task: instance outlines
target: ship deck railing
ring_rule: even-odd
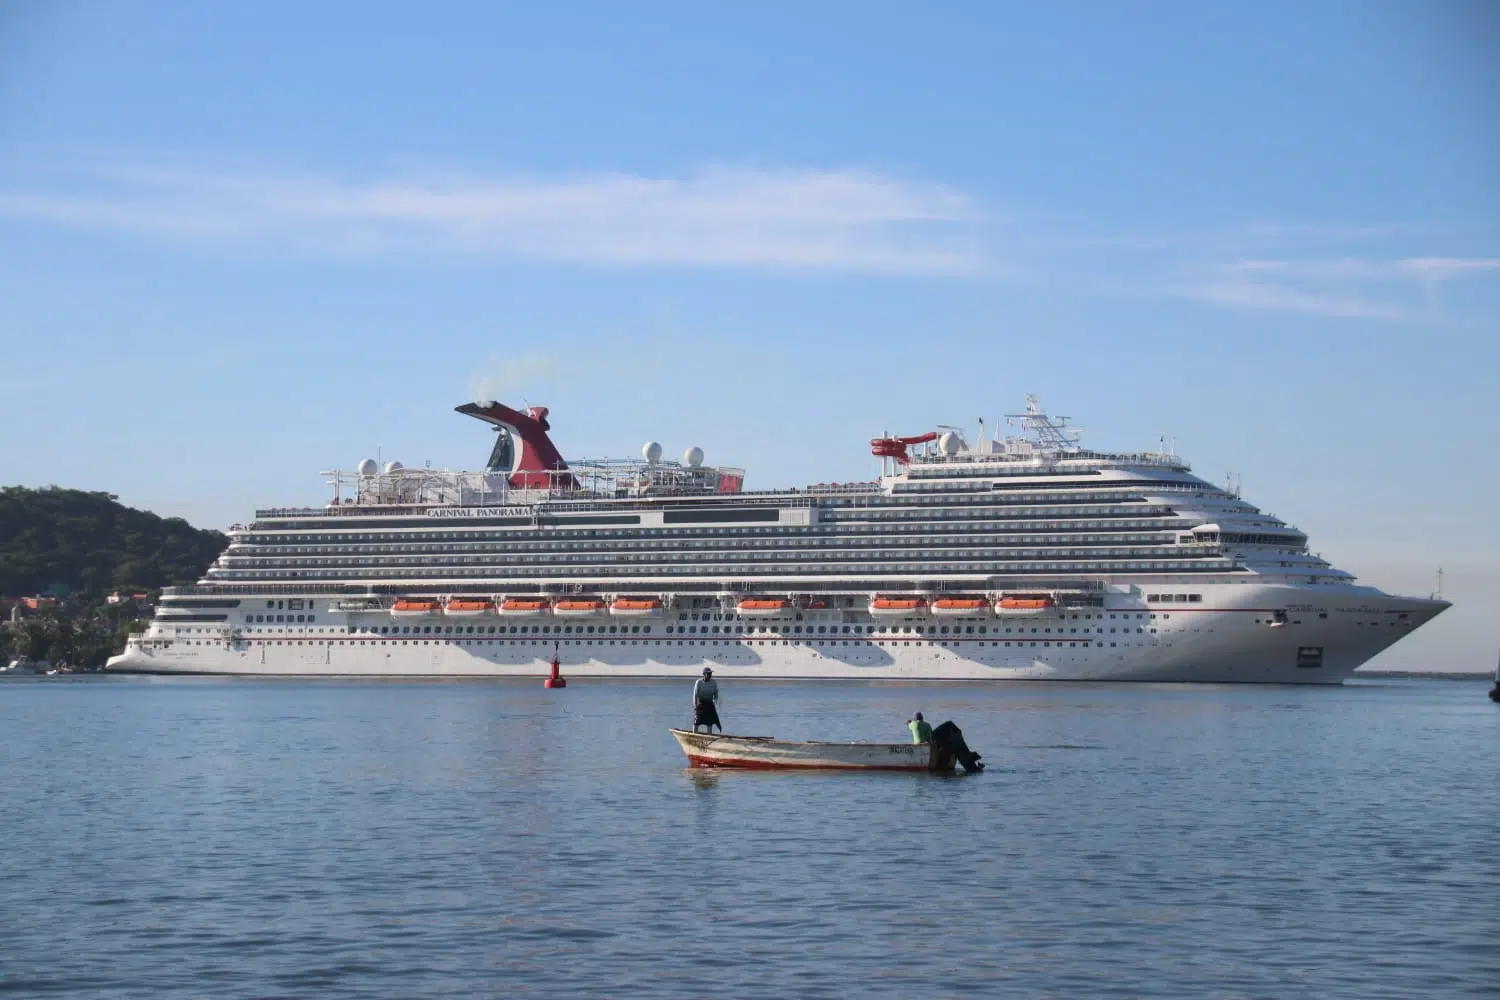
[[[1109,586],[1105,581],[1043,575],[1014,574],[1003,576],[981,576],[965,579],[939,579],[905,576],[823,579],[752,580],[741,578],[647,578],[628,581],[624,590],[698,594],[803,593],[848,594],[912,592],[938,594],[1012,590],[1051,591],[1060,594],[1094,595],[1104,593]],[[545,581],[505,579],[462,580],[449,578],[440,580],[384,581],[338,584],[304,584],[275,582],[202,584],[163,588],[163,597],[205,596],[327,596],[348,599],[375,599],[392,595],[481,592],[530,593],[548,595],[622,590],[622,581],[591,578]]]
[[[746,491],[734,493],[670,494],[645,497],[577,498],[566,493],[556,493],[534,504],[522,504],[513,499],[482,503],[424,502],[408,504],[343,504],[317,508],[268,508],[255,510],[255,518],[302,518],[370,516],[410,516],[427,509],[454,507],[497,507],[530,506],[534,515],[594,512],[621,512],[642,509],[657,509],[710,499],[717,503],[736,505],[799,508],[812,506],[816,498],[827,495],[855,496],[862,495],[878,495],[879,487],[872,483],[857,484],[823,484],[797,489]]]

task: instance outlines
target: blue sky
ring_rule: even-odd
[[[749,469],[752,488],[871,476],[868,437],[1014,413],[1028,391],[1080,422],[1096,447],[1152,447],[1165,433],[1208,479],[1241,476],[1247,498],[1305,529],[1324,556],[1384,589],[1427,593],[1441,564],[1455,609],[1380,661],[1394,667],[1488,668],[1500,643],[1500,534],[1493,517],[1500,421],[1500,68],[1500,16],[1484,3],[913,5],[652,5],[20,3],[0,7],[0,348],[0,480],[112,490],[130,503],[221,527],[261,505],[321,502],[319,471],[373,454],[458,467],[483,461],[490,435],[450,409],[479,394],[548,405],[565,455],[634,454],[649,437]]]

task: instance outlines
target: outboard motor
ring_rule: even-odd
[[[984,769],[980,754],[971,750],[967,745],[959,728],[951,721],[946,721],[933,729],[931,739],[935,752],[933,769],[941,771],[952,771],[955,762],[961,765],[966,773],[978,773]]]

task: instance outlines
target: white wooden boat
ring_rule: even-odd
[[[933,744],[787,741],[771,738],[700,733],[670,729],[692,766],[762,769],[811,769],[932,771]]]

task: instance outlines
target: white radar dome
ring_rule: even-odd
[[[647,463],[654,464],[660,461],[663,451],[662,445],[654,441],[650,441],[645,444],[642,449],[642,453]]]
[[[938,440],[939,449],[941,453],[947,456],[952,456],[957,454],[961,448],[961,441],[959,436],[956,432],[949,431],[941,435]]]
[[[700,467],[704,459],[704,452],[700,447],[694,446],[690,446],[684,453],[684,461],[688,466],[695,467]]]
[[[378,466],[375,460],[367,458],[360,462],[358,466],[358,473],[360,477],[368,478],[377,474]]]
[[[402,463],[398,461],[393,460],[386,463],[385,467],[385,471],[388,475],[402,470],[404,467]]]

